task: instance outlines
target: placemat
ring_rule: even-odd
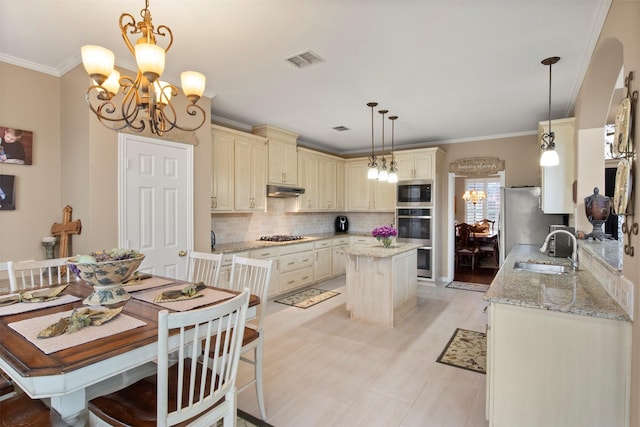
[[[139,284],[132,284],[130,285],[126,284],[122,287],[129,293],[167,285],[175,282],[174,280],[157,277],[150,277],[152,278],[145,279]]]
[[[122,332],[146,325],[145,322],[122,313],[110,321],[100,326],[87,326],[73,333],[66,333],[55,337],[43,339],[36,338],[39,332],[50,325],[57,322],[60,318],[70,316],[73,310],[62,312],[11,323],[8,326],[15,330],[46,354],[50,354],[65,349],[83,344]]]
[[[213,304],[228,299],[233,298],[236,294],[206,287],[204,290],[198,291],[204,296],[192,299],[161,303],[154,302],[154,299],[159,293],[170,290],[180,290],[189,285],[184,283],[179,285],[166,287],[162,289],[156,289],[144,292],[139,292],[132,295],[133,298],[154,304],[171,310],[180,311],[187,311],[195,308]]]
[[[68,294],[64,294],[59,298],[49,301],[44,302],[32,303],[22,302],[0,307],[0,316],[22,313],[36,310],[48,307],[63,305],[68,303],[75,302],[81,298]]]

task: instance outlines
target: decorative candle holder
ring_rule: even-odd
[[[54,257],[54,250],[56,243],[56,237],[43,237],[41,243],[44,248],[45,248],[46,256],[47,259],[53,259]]]

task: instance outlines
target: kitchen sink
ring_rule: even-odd
[[[516,270],[528,271],[530,272],[548,274],[564,274],[568,273],[572,271],[571,267],[563,265],[546,263],[538,263],[532,262],[516,261],[513,268]]]

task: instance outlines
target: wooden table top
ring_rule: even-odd
[[[0,316],[0,357],[24,377],[44,376],[61,374],[93,364],[157,341],[157,324],[158,312],[166,308],[132,298],[125,304],[122,312],[134,318],[144,321],[147,325],[46,355],[20,334],[7,325],[11,323],[23,320],[69,310],[73,308],[83,307],[82,300],[92,292],[92,286],[84,281],[72,282],[65,292],[82,298],[76,302],[13,315]],[[249,307],[260,304],[259,298],[252,294],[250,298]],[[185,282],[175,280],[172,284]],[[230,292],[237,292],[221,289]]]

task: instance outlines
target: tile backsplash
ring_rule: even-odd
[[[285,212],[285,204],[294,202],[294,199],[287,199],[267,198],[267,212],[215,214],[211,214],[211,229],[215,232],[217,243],[228,243],[255,240],[261,236],[279,234],[304,235],[333,232],[336,215],[346,215],[349,220],[349,231],[357,233],[369,233],[374,228],[380,225],[394,223],[394,213],[363,213],[341,212],[321,213],[299,212]]]

